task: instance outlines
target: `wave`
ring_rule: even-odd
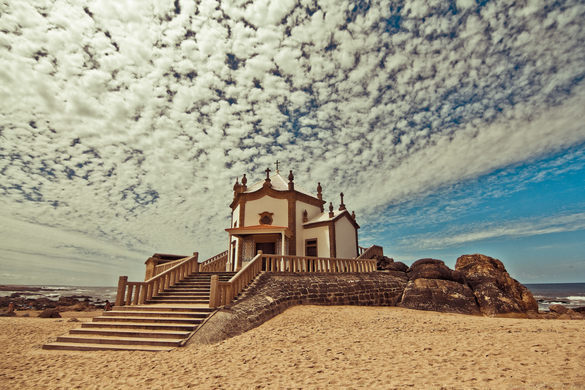
[[[567,296],[566,299],[572,301],[585,301],[585,296]]]

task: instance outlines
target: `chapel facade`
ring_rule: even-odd
[[[339,258],[356,258],[358,254],[358,226],[354,213],[349,213],[343,201],[343,193],[340,194],[341,202],[335,211],[331,201],[326,211],[320,183],[318,183],[316,196],[300,188],[295,187],[293,171],[289,173],[286,181],[280,174],[277,163],[276,172],[271,175],[270,169],[266,169],[266,178],[249,186],[245,173],[240,182],[237,178],[233,188],[234,197],[230,207],[232,211],[230,227],[226,229],[229,235],[229,244],[226,270],[237,271],[256,255],[258,251],[268,254]]]

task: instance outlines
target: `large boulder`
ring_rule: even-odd
[[[459,272],[453,271],[446,266],[443,261],[435,259],[426,258],[415,261],[407,271],[408,281],[399,306],[413,309],[446,312],[450,312],[468,314],[479,314],[479,309],[472,291],[464,282],[463,278]]]
[[[456,263],[455,270],[461,273],[473,291],[482,313],[489,316],[512,313],[526,313],[538,311],[538,304],[528,289],[509,275],[501,261],[481,254],[474,254],[472,255],[464,255],[458,258]]]
[[[445,280],[452,281],[463,284],[465,282],[460,272],[454,271],[447,267],[442,260],[427,258],[415,261],[408,270],[407,272],[409,280],[415,280],[420,278]]]
[[[380,271],[393,271],[406,272],[409,267],[405,264],[401,262],[395,262],[393,258],[391,258],[384,256],[374,256],[377,261],[377,269]]]
[[[406,287],[401,301],[398,306],[412,309],[467,314],[480,314],[473,292],[467,285],[450,280],[438,279],[417,278],[409,281]]]

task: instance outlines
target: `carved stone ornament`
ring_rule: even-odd
[[[259,220],[259,224],[264,225],[272,225],[273,221],[273,217],[272,217],[274,213],[268,212],[266,211],[259,214],[260,218]]]

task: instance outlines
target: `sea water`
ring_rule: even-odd
[[[556,304],[560,304],[569,308],[585,306],[585,283],[556,283],[552,284],[524,284],[531,292],[538,303],[539,307],[539,311],[548,311],[549,305]]]
[[[10,296],[15,293],[21,297],[27,299],[47,298],[53,300],[57,300],[61,297],[87,297],[91,303],[102,302],[108,300],[111,302],[115,301],[117,291],[117,287],[99,287],[77,286],[36,285],[34,286],[16,286],[4,285],[0,293],[0,297],[5,296]],[[79,298],[81,301],[85,298]]]

